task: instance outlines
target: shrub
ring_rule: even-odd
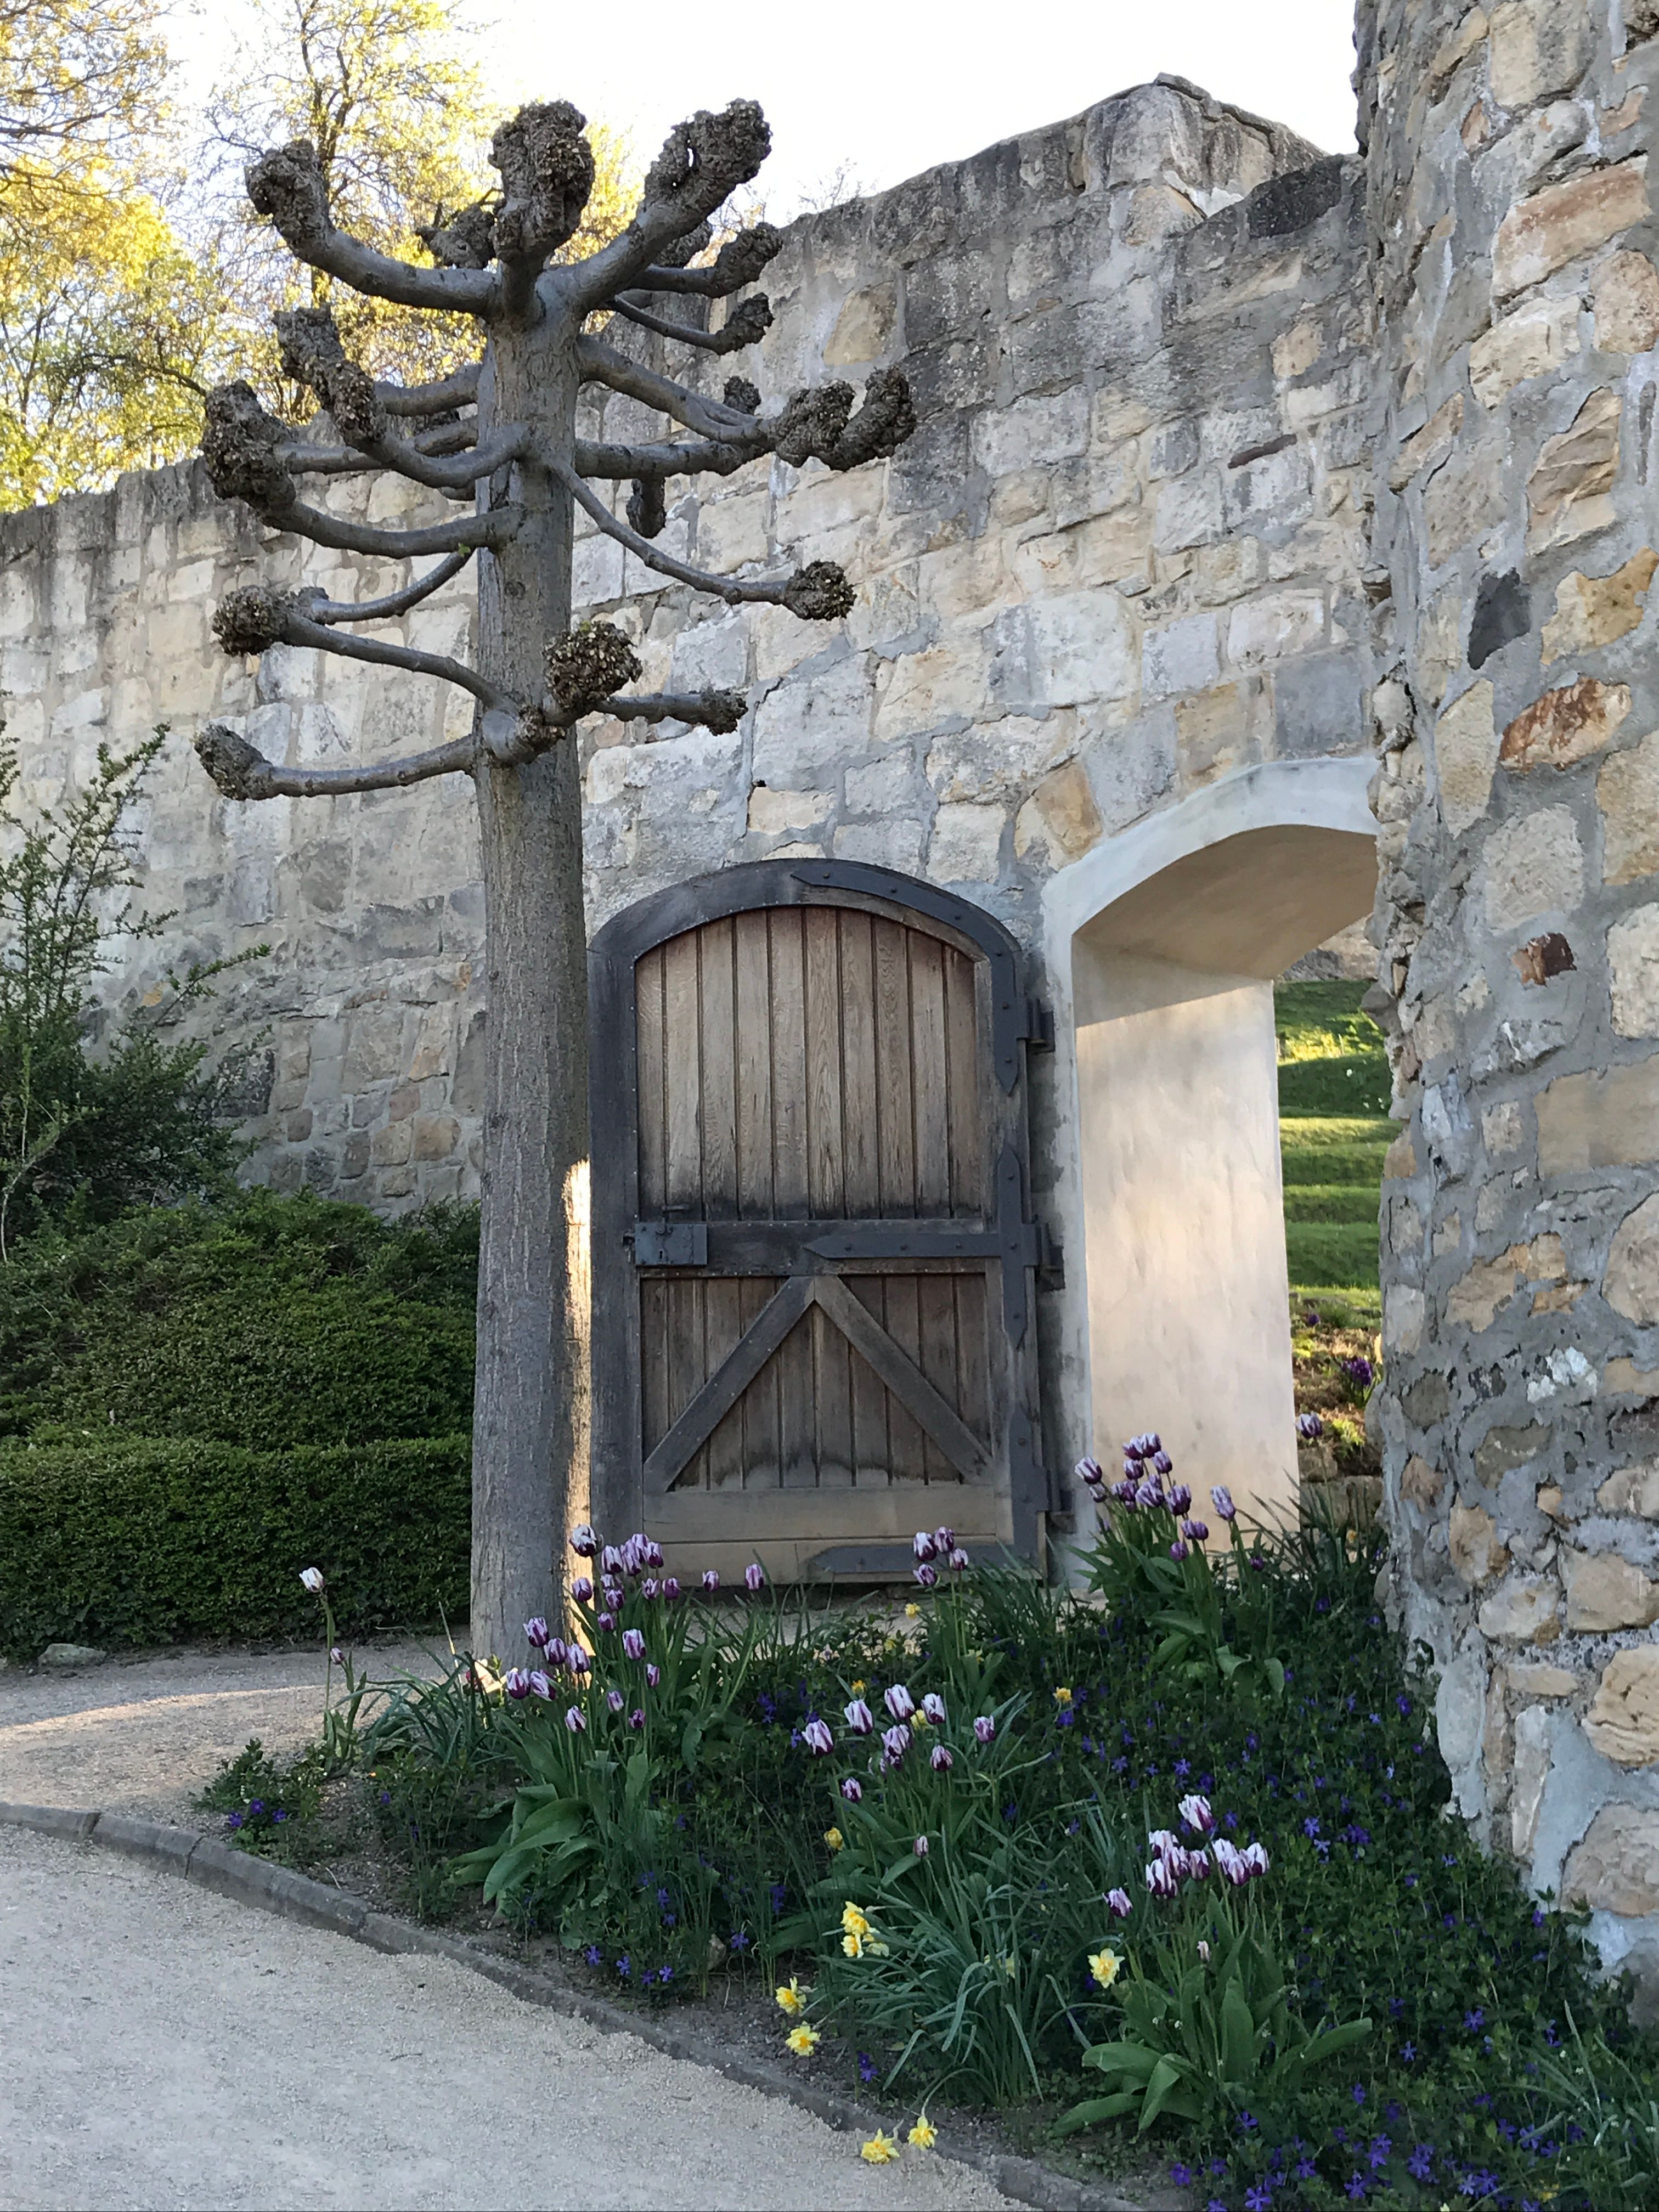
[[[255,1190],[209,1204],[141,1211],[79,1235],[45,1232],[21,1248],[0,1274],[0,1433],[26,1433],[46,1424],[212,1440],[257,1449],[456,1434],[471,1425],[477,1218],[472,1208],[447,1207],[390,1224],[359,1207]]]
[[[260,1452],[214,1442],[137,1437],[108,1430],[98,1437],[49,1436],[0,1446],[0,1648],[24,1658],[54,1639],[87,1640],[108,1645],[286,1637],[315,1632],[315,1603],[298,1581],[301,1565],[319,1565],[337,1593],[343,1633],[428,1625],[465,1613],[470,1544],[470,1443],[463,1437],[381,1441],[352,1448],[300,1447]]]

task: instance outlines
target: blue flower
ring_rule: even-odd
[[[1433,2152],[1431,2147],[1425,2144],[1417,2144],[1407,2160],[1407,2169],[1413,2179],[1420,2183],[1425,2183],[1431,2179],[1433,2163]]]
[[[589,1945],[585,1950],[583,1954],[586,1963],[592,1967],[595,1967],[602,1964],[602,1952],[598,1945]]]
[[[1356,2170],[1351,2177],[1346,2186],[1346,2194],[1352,2200],[1364,2202],[1370,2185],[1364,2178]]]
[[[1414,2042],[1408,2040],[1401,2047],[1401,2057],[1407,2065],[1413,2063],[1417,2056],[1417,2051]]]
[[[1466,2031],[1474,2033],[1484,2026],[1484,2008],[1476,2007],[1465,2011],[1463,2018],[1463,2025]]]
[[[629,1954],[624,1954],[618,1958],[616,1963],[617,1972],[620,1977],[626,1978],[631,1974],[631,1961]]]
[[[781,1913],[787,1896],[787,1886],[780,1881],[770,1885],[769,1893],[772,1912],[775,1917]]]
[[[1191,2186],[1194,2178],[1193,2170],[1184,2163],[1178,2161],[1171,2166],[1170,2175],[1171,2182],[1177,2187],[1185,2188]]]
[[[1244,2203],[1248,2212],[1267,2212],[1272,2202],[1272,2186],[1266,2180],[1246,2191]]]
[[[1243,2111],[1238,2115],[1237,2124],[1241,2131],[1248,2133],[1255,2131],[1259,2127],[1259,2123],[1253,2115],[1247,2111]]]
[[[254,1800],[249,1804],[248,1812],[252,1814],[256,1815],[263,1814],[265,1808],[263,1800]]]
[[[1355,2106],[1363,2106],[1366,2100],[1366,2092],[1363,2084],[1356,2083],[1352,2087],[1351,2094]]]
[[[732,1931],[729,1938],[729,1948],[732,1952],[740,1954],[750,1947],[751,1939],[744,1929],[739,1929]]]
[[[239,1830],[244,1824],[244,1816],[240,1813],[233,1812],[227,1815],[227,1826],[232,1830]]]
[[[1543,1925],[1546,1918],[1545,1911],[1541,1906],[1534,1907],[1531,1919],[1531,1924],[1534,1928]]]
[[[1392,2148],[1390,2137],[1384,2134],[1379,2134],[1371,2142],[1368,2154],[1368,2163],[1373,2172],[1380,2172],[1386,2163]]]
[[[1320,1834],[1321,1824],[1317,1818],[1310,1816],[1304,1820],[1302,1825],[1304,1835],[1310,1838],[1316,1838]]]
[[[1190,1774],[1190,1763],[1183,1758],[1176,1760],[1174,1764],[1172,1771],[1174,1776],[1179,1778],[1184,1778]]]
[[[286,1820],[289,1816],[284,1808],[278,1807],[274,1812],[272,1817],[275,1823],[281,1823]]]
[[[867,2085],[872,2082],[878,2077],[879,2069],[867,2052],[860,2052],[857,2057],[859,2075],[861,2082]]]
[[[1293,2178],[1298,2180],[1308,2180],[1316,2177],[1317,2170],[1314,2159],[1304,2155],[1293,2170]]]

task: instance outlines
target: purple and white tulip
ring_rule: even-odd
[[[607,1577],[612,1577],[621,1573],[623,1570],[622,1551],[617,1547],[607,1545],[604,1548],[601,1557],[601,1573]]]
[[[665,1555],[659,1543],[642,1537],[644,1565],[653,1571],[659,1573],[665,1565]]]
[[[1153,1896],[1164,1899],[1171,1899],[1176,1895],[1179,1886],[1179,1876],[1170,1859],[1160,1856],[1149,1863],[1145,1869],[1145,1880],[1148,1889]]]
[[[942,1696],[938,1692],[928,1692],[921,1700],[921,1710],[929,1722],[937,1726],[944,1726],[947,1718],[946,1708]]]
[[[913,1555],[917,1563],[927,1563],[934,1557],[936,1548],[933,1532],[925,1529],[917,1531],[913,1537]]]
[[[571,1597],[578,1603],[586,1603],[592,1599],[594,1593],[594,1583],[589,1577],[583,1575],[574,1578],[570,1586]]]
[[[807,1722],[801,1732],[803,1741],[815,1755],[827,1755],[834,1750],[834,1739],[829,1726],[823,1719],[815,1717]]]
[[[677,1577],[670,1576],[664,1579],[661,1587],[663,1597],[669,1601],[678,1599],[681,1593],[681,1584]]]
[[[616,1614],[609,1609],[599,1613],[596,1618],[596,1627],[601,1633],[608,1633],[613,1631],[617,1625]]]
[[[538,1650],[545,1650],[550,1642],[550,1629],[545,1618],[537,1616],[526,1622],[524,1631],[526,1641]]]
[[[590,1524],[583,1523],[572,1528],[569,1537],[569,1548],[578,1557],[592,1559],[598,1549],[598,1540],[595,1530]]]
[[[568,1647],[567,1663],[570,1673],[579,1676],[589,1671],[592,1665],[591,1655],[579,1644],[573,1643]]]
[[[635,1731],[643,1730],[646,1717],[642,1709],[635,1708],[629,1716],[628,1726]]]
[[[1129,1917],[1133,1911],[1132,1901],[1127,1892],[1121,1887],[1113,1887],[1107,1894],[1105,1901],[1115,1916],[1121,1919]]]
[[[647,1577],[641,1583],[641,1595],[647,1600],[653,1600],[659,1595],[659,1584],[654,1577]]]
[[[936,1586],[938,1580],[937,1570],[931,1563],[924,1562],[916,1565],[913,1571],[915,1582],[925,1589]]]
[[[882,1741],[884,1757],[890,1763],[896,1765],[900,1763],[912,1741],[912,1731],[907,1727],[901,1723],[889,1728],[883,1732]]]
[[[947,1563],[952,1572],[961,1573],[968,1570],[970,1565],[969,1554],[963,1549],[958,1547],[951,1550]]]
[[[752,1561],[745,1567],[744,1577],[746,1589],[751,1595],[757,1594],[763,1586],[765,1578],[763,1571],[758,1562]]]
[[[622,1692],[614,1687],[606,1692],[607,1705],[613,1713],[619,1713],[623,1710],[625,1700]]]
[[[942,1525],[933,1531],[934,1553],[936,1557],[945,1556],[955,1547],[956,1537],[954,1529],[948,1526]]]
[[[632,1661],[639,1661],[644,1657],[646,1647],[643,1633],[635,1628],[628,1628],[623,1632],[622,1642],[624,1656]]]
[[[702,1586],[705,1594],[712,1595],[717,1592],[720,1587],[720,1577],[718,1571],[711,1568],[705,1571],[702,1578]]]
[[[1206,1836],[1212,1832],[1216,1825],[1214,1814],[1209,1801],[1200,1794],[1192,1793],[1182,1798],[1178,1808],[1179,1815],[1185,1824],[1199,1835]]]
[[[976,1742],[982,1747],[988,1745],[993,1741],[996,1733],[996,1724],[994,1716],[982,1715],[975,1718],[972,1726]]]
[[[647,1686],[653,1688],[659,1686],[661,1677],[661,1671],[659,1666],[654,1662],[647,1663],[646,1673]]]
[[[1192,1504],[1192,1492],[1184,1483],[1172,1486],[1170,1494],[1170,1510],[1177,1515],[1185,1515]]]
[[[1190,1546],[1184,1538],[1177,1537],[1169,1547],[1170,1556],[1177,1563],[1183,1562],[1190,1554]]]
[[[942,1743],[935,1743],[930,1753],[930,1765],[935,1772],[947,1772],[952,1769],[954,1763],[953,1754],[948,1747]]]
[[[1193,1544],[1202,1544],[1207,1540],[1209,1534],[1208,1525],[1200,1520],[1188,1518],[1182,1522],[1182,1534]]]
[[[856,1735],[866,1735],[872,1732],[874,1725],[873,1716],[868,1705],[862,1698],[855,1698],[844,1707],[844,1716],[848,1725]]]
[[[926,1834],[920,1834],[915,1837],[913,1845],[914,1855],[919,1858],[927,1856],[929,1850],[929,1843]]]
[[[529,1673],[514,1667],[508,1670],[504,1677],[503,1686],[507,1694],[515,1699],[522,1699],[529,1694],[531,1685]]]
[[[586,1733],[587,1729],[586,1716],[580,1707],[574,1705],[568,1709],[564,1717],[567,1729],[573,1734]]]
[[[320,1595],[325,1589],[325,1578],[321,1571],[314,1567],[308,1567],[301,1571],[299,1578],[306,1590],[313,1595]]]
[[[1225,1486],[1212,1486],[1211,1495],[1214,1509],[1224,1522],[1231,1522],[1237,1516],[1237,1509],[1229,1490]]]
[[[562,1668],[567,1664],[568,1655],[568,1647],[562,1638],[555,1636],[550,1638],[544,1648],[547,1662],[554,1668]]]
[[[532,1693],[543,1701],[550,1701],[553,1693],[551,1681],[546,1672],[541,1669],[536,1669],[530,1672],[528,1679]]]
[[[894,1683],[884,1693],[884,1704],[893,1720],[901,1723],[909,1720],[915,1712],[915,1703],[906,1685]]]
[[[840,1794],[847,1802],[860,1802],[863,1795],[862,1785],[857,1778],[849,1776],[844,1778],[840,1786]]]

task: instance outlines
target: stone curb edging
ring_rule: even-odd
[[[822,2089],[728,2050],[699,2033],[665,2027],[438,1932],[374,1909],[360,1898],[220,1843],[198,1832],[121,1814],[0,1802],[0,1824],[94,1844],[150,1863],[236,1901],[351,1938],[384,1954],[442,1956],[490,1980],[526,2002],[581,2019],[601,2032],[631,2034],[667,2056],[708,2068],[724,2077],[805,2109],[840,2132],[873,2132],[886,2118],[832,2090]],[[1184,2195],[1143,2198],[1082,2183],[1018,2155],[980,2150],[941,2130],[936,2152],[985,2176],[1006,2197],[1042,2212],[1154,2212],[1186,2204]]]

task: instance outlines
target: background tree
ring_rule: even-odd
[[[554,1561],[586,1432],[587,1000],[576,724],[588,714],[732,731],[746,709],[740,693],[654,696],[628,691],[641,665],[622,634],[606,623],[570,623],[574,507],[649,567],[728,602],[783,605],[805,621],[835,621],[851,609],[852,589],[833,563],[752,581],[706,574],[658,549],[670,478],[736,469],[765,453],[847,470],[892,453],[915,427],[908,388],[897,371],[876,374],[859,409],[847,384],[801,391],[767,413],[753,385],[732,378],[718,399],[645,365],[588,328],[602,314],[715,356],[755,343],[771,322],[765,297],[751,294],[711,332],[696,310],[750,286],[782,242],[769,225],[743,230],[706,261],[711,217],[762,166],[770,137],[758,106],[741,101],[676,126],[648,173],[633,218],[614,241],[577,260],[555,260],[579,234],[596,171],[582,117],[565,102],[526,106],[493,134],[497,191],[422,233],[435,266],[386,254],[336,225],[317,149],[301,139],[261,155],[247,170],[248,196],[301,262],[363,297],[438,316],[470,318],[481,352],[453,376],[414,386],[376,380],[351,358],[327,303],[282,311],[276,320],[286,373],[309,384],[339,433],[337,447],[295,438],[240,380],[210,395],[202,449],[216,489],[246,502],[265,523],[329,546],[390,556],[440,556],[425,574],[386,599],[353,605],[253,586],[233,592],[216,611],[215,632],[228,653],[254,654],[279,641],[431,674],[465,689],[477,702],[470,733],[419,756],[328,769],[276,763],[223,725],[203,728],[195,747],[220,792],[235,802],[388,788],[442,775],[469,775],[476,786],[487,921],[485,1141],[474,1437],[473,1644],[482,1653],[513,1650],[526,1618],[557,1610]],[[298,478],[344,470],[384,470],[472,502],[472,510],[420,529],[349,523],[301,496]],[[477,665],[353,635],[349,625],[404,612],[476,556],[478,562]],[[631,396],[686,433],[627,445],[578,437],[578,398],[586,386]],[[632,482],[625,522],[595,487]],[[689,300],[691,316],[662,312],[662,294]]]

